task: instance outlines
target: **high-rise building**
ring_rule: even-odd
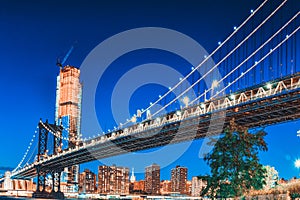
[[[105,194],[129,194],[129,169],[125,167],[118,167],[114,165],[112,166],[99,166],[98,169],[98,193]]]
[[[201,179],[195,176],[196,177],[192,177],[192,181],[191,185],[192,183],[191,190],[191,195],[195,197],[199,197],[204,189],[205,189],[207,185],[207,181]]]
[[[78,144],[78,140],[80,137],[81,106],[82,86],[79,78],[80,74],[80,70],[74,67],[70,66],[66,66],[60,69],[60,72],[57,78],[56,101],[55,118],[56,124],[64,126],[63,137],[70,139],[67,141],[63,141],[61,149],[73,148]],[[75,165],[64,170],[67,174],[67,182],[71,192],[76,190],[78,182],[79,166]]]
[[[172,192],[177,192],[181,194],[186,194],[187,190],[186,186],[187,178],[187,169],[186,167],[176,166],[176,168],[173,168],[171,171],[171,184]]]
[[[69,139],[68,144],[68,148],[72,148],[75,147],[79,137],[80,132],[81,112],[81,106],[82,86],[80,82],[80,70],[74,67],[70,66],[66,66],[60,69],[60,73],[57,79],[56,105],[55,119],[57,123],[62,122],[62,118],[67,118],[68,137]]]
[[[145,173],[145,189],[146,193],[156,195],[156,194],[160,194],[160,166],[156,164],[153,164],[147,167],[146,166]]]
[[[84,193],[95,193],[96,191],[96,174],[87,169],[86,168],[79,176],[79,192]]]

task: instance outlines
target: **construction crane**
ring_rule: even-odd
[[[56,65],[61,68],[62,68],[64,64],[72,52],[74,48],[74,46],[73,44],[65,56],[61,62],[61,59],[59,58],[58,57],[57,61]]]

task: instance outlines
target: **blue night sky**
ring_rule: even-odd
[[[249,14],[251,9],[255,9],[263,1],[237,0],[192,0],[184,1],[175,0],[115,1],[97,1],[63,0],[28,1],[0,0],[0,51],[1,71],[0,80],[1,94],[0,103],[1,107],[0,118],[0,167],[15,167],[21,159],[34,132],[40,118],[54,121],[56,77],[60,69],[55,65],[57,57],[63,57],[71,46],[75,43],[75,48],[66,63],[74,66],[79,67],[91,50],[104,40],[120,32],[135,28],[146,27],[161,27],[175,30],[185,34],[197,41],[209,52],[216,48],[218,41],[223,40],[232,32],[234,26],[239,25]],[[95,106],[101,124],[107,130],[115,125],[110,112],[108,111],[112,87],[122,75],[133,67],[147,63],[161,63],[169,66],[185,74],[192,66],[184,60],[171,53],[159,50],[148,50],[134,51],[122,56],[113,62],[100,81],[103,85],[97,89]],[[300,139],[295,135],[300,126],[300,121],[294,121],[264,128],[268,134],[266,138],[269,150],[260,154],[261,162],[265,165],[274,166],[279,172],[279,176],[288,179],[300,173],[294,166],[294,162],[300,155],[299,147]],[[209,173],[209,169],[202,159],[198,156],[202,140],[192,142],[184,153],[162,169],[161,179],[170,179],[170,169],[178,165],[187,166],[189,171],[188,178],[197,175]],[[129,108],[131,113],[138,108],[143,108],[165,91],[166,88],[154,84],[141,87],[132,95]],[[101,162],[110,163],[143,169],[147,165],[151,163],[162,164],[164,157],[156,158],[142,162],[133,155],[125,155],[109,159],[101,160]],[[82,165],[81,170],[87,167],[96,172],[96,166],[100,164],[98,160],[94,162]],[[137,179],[143,179],[143,173],[137,173]],[[188,143],[173,145],[175,149]]]

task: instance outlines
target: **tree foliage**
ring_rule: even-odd
[[[223,136],[217,140],[215,139],[211,139],[208,144],[210,145],[214,145],[213,150],[203,158],[207,162],[211,169],[211,175],[209,179],[207,187],[203,192],[212,197],[220,197],[224,198],[229,197],[237,197],[241,196],[250,189],[261,189],[265,183],[264,180],[266,171],[260,163],[258,155],[259,151],[267,151],[267,145],[264,139],[266,132],[262,131],[258,131],[254,133],[249,133],[248,129],[237,125],[231,120],[230,126],[226,128]]]

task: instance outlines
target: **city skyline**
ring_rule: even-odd
[[[79,193],[92,193],[97,191],[99,193],[111,193],[116,192],[116,194],[128,194],[134,192],[134,183],[137,184],[141,181],[145,181],[144,192],[155,195],[157,194],[161,194],[161,190],[164,188],[167,193],[172,193],[188,194],[187,190],[186,185],[188,181],[192,181],[197,176],[193,176],[191,180],[187,180],[188,169],[183,166],[177,166],[170,171],[170,179],[162,180],[159,178],[160,170],[159,165],[154,163],[151,165],[144,168],[145,179],[139,180],[132,180],[132,176],[129,176],[129,174],[134,175],[134,168],[130,172],[128,167],[124,166],[118,166],[114,165],[108,166],[104,165],[102,166],[98,166],[98,173],[96,173],[87,168],[84,169],[82,173],[79,174],[80,179],[79,184]],[[161,184],[165,182],[166,180],[168,185],[165,189]],[[155,186],[153,186],[153,182],[157,182]],[[133,185],[131,190],[129,184]],[[151,175],[150,179],[146,177]],[[83,187],[86,187],[86,191],[85,191]]]
[[[200,196],[199,192],[203,189],[200,185],[191,183],[196,182],[202,182],[204,181],[196,177],[193,177],[193,181],[186,180],[186,168],[181,166],[177,166],[170,172],[172,176],[171,180],[155,180],[156,175],[160,173],[159,165],[153,164],[145,168],[145,172],[146,176],[151,176],[150,185],[147,180],[133,181],[129,179],[129,169],[125,167],[113,165],[111,166],[98,166],[98,174],[88,169],[84,169],[79,175],[79,187],[78,194],[81,195],[91,194],[112,195],[127,195],[132,194],[139,195],[164,195],[177,194],[187,196]],[[31,180],[24,180],[16,179],[12,180],[8,178],[4,183],[0,183],[0,189],[3,188],[14,191],[34,192],[36,188],[36,183]],[[62,183],[61,192],[70,192],[67,183]],[[46,190],[50,192],[52,183],[50,179],[46,180]],[[146,189],[151,185],[150,192]],[[174,175],[174,170],[179,172]],[[192,193],[192,191],[198,191],[198,193],[196,192]],[[149,173],[149,168],[152,172]],[[154,187],[153,182],[156,182]],[[21,195],[26,194],[21,192]]]
[[[193,0],[190,6],[176,1],[174,6],[164,2],[159,9],[149,3],[148,8],[135,2],[134,8],[119,2],[120,8],[108,3],[95,5],[93,9],[91,5],[83,7],[85,18],[78,14],[81,10],[79,0],[69,7],[65,1],[61,7],[56,7],[55,3],[46,2],[56,11],[57,16],[45,11],[45,7],[41,4],[28,4],[20,2],[16,8],[12,3],[4,2],[2,7],[0,24],[7,28],[1,34],[0,40],[3,45],[0,52],[4,67],[0,82],[4,96],[1,100],[3,107],[0,117],[2,131],[0,136],[3,140],[1,147],[1,152],[9,152],[0,156],[0,164],[5,167],[13,167],[17,165],[30,140],[40,117],[44,119],[54,120],[56,74],[57,76],[59,70],[55,65],[56,58],[62,54],[76,41],[74,52],[66,62],[79,68],[84,58],[98,43],[119,32],[133,28],[144,26],[160,26],[181,31],[197,40],[210,52],[217,45],[217,41],[224,39],[231,32],[233,27],[239,24],[260,2],[238,3],[232,0],[227,4],[217,1],[224,9],[205,1],[201,6]],[[279,176],[288,179],[294,176],[299,176],[299,171],[294,166],[294,162],[300,155],[298,147],[300,140],[296,133],[300,126],[299,120],[271,126],[264,128],[268,134],[266,138],[269,148],[268,152],[259,154],[263,165],[274,166],[279,172]],[[162,169],[162,178],[169,177],[168,171],[178,165],[186,166],[193,175],[203,175],[209,173],[209,168],[199,156],[199,148],[202,144],[202,140],[192,141],[188,149],[178,158]],[[186,65],[184,61],[177,60],[172,62],[166,59],[173,59],[174,55],[168,55],[163,52],[150,52],[150,56],[163,53],[157,56],[157,60],[175,66]],[[150,61],[150,57],[138,52],[130,56],[123,64],[129,65],[141,60]],[[100,113],[108,103],[99,100],[105,95],[109,96],[109,89],[97,91],[96,101],[98,102],[96,106]],[[99,162],[112,163],[123,165],[126,161],[128,154],[108,159],[104,159]],[[141,165],[132,163],[125,167],[141,169],[150,163],[160,164],[159,160],[149,160]],[[114,74],[118,75],[119,71],[110,70],[103,80],[108,88]],[[201,19],[207,16],[213,17],[208,12],[209,8],[214,10],[216,16],[210,21],[193,19]],[[113,128],[114,122],[108,119],[103,119],[103,125],[109,129]],[[155,9],[157,16],[136,18],[142,11],[152,15]],[[98,161],[92,163],[84,164],[80,167],[82,171],[86,166],[97,165]],[[155,97],[150,98],[146,91],[139,92],[149,98],[148,104]],[[207,29],[195,28],[195,23],[200,21],[201,26]],[[142,180],[143,173],[136,173],[137,180]],[[18,138],[16,149],[10,145]],[[196,13],[196,4],[203,13]],[[131,15],[129,11],[122,11],[122,6],[133,12]],[[88,9],[103,11],[88,13]],[[172,17],[168,18],[164,11],[168,11]],[[183,16],[176,16],[178,9]],[[173,23],[172,16],[180,23]],[[187,8],[194,12],[188,12],[183,8]],[[97,27],[99,23],[103,23],[102,27]],[[133,101],[132,104],[138,104],[138,101]],[[191,69],[188,65],[184,70]],[[71,35],[70,30],[76,30]],[[159,22],[162,17],[165,17],[163,21]],[[141,152],[146,153],[155,149]],[[109,23],[116,23],[110,27]],[[173,145],[180,146],[186,143]],[[226,20],[221,18],[226,15]],[[121,19],[125,14],[129,15]],[[89,33],[93,29],[95,33]],[[151,88],[157,89],[157,85]],[[191,175],[187,178],[191,181]],[[121,12],[117,15],[111,14]],[[190,23],[185,24],[189,19]],[[40,20],[36,16],[41,16]],[[127,68],[122,71],[130,70]],[[21,19],[24,14],[25,18]]]
[[[205,177],[193,176],[191,180],[187,180],[186,177],[188,170],[185,166],[177,166],[170,171],[171,176],[171,180],[156,180],[156,186],[153,186],[151,179],[151,189],[158,190],[157,192],[147,191],[146,186],[148,184],[146,180],[131,180],[129,168],[122,166],[118,166],[114,165],[110,166],[103,165],[98,167],[98,174],[86,168],[79,175],[79,188],[78,195],[83,196],[94,194],[107,195],[162,195],[166,196],[181,195],[187,197],[199,197],[204,189],[207,185],[207,181]],[[33,180],[11,179],[8,178],[4,183],[0,183],[0,189],[3,187],[11,191],[11,195],[18,196],[17,190],[20,196],[25,196],[36,190],[36,184]],[[266,166],[267,173],[266,180],[263,191],[267,191],[273,188],[278,184],[282,187],[288,187],[300,181],[298,180],[294,178],[289,180],[279,179],[277,171],[272,167]],[[159,165],[153,163],[152,165],[145,167],[145,177],[150,175],[152,180],[160,171]],[[52,181],[47,178],[45,190],[50,191],[51,189]],[[61,188],[61,192],[69,192],[69,188],[67,187],[67,183],[62,183]],[[26,194],[26,191],[30,193]],[[133,172],[132,168],[131,174]]]

